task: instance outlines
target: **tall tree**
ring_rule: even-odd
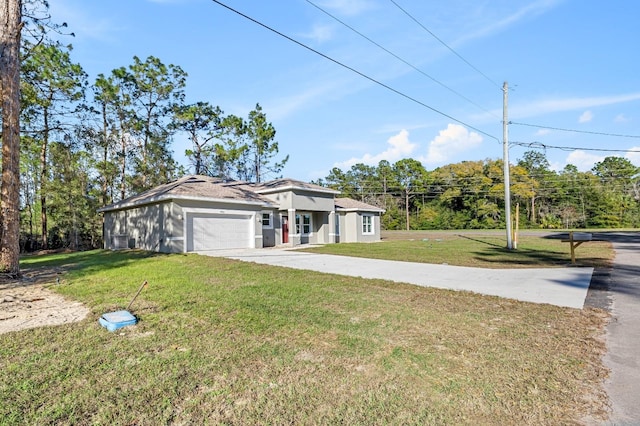
[[[40,175],[39,184],[42,236],[42,247],[46,249],[48,245],[48,224],[47,199],[49,179],[49,145],[56,136],[61,140],[72,132],[73,119],[72,114],[77,113],[78,102],[83,98],[86,85],[86,75],[79,64],[75,64],[71,61],[70,52],[71,48],[48,43],[35,46],[23,64],[24,81],[23,88],[23,97],[24,101],[23,116],[25,123],[25,127],[34,138],[40,142]]]
[[[631,161],[625,158],[621,157],[610,156],[599,162],[592,168],[592,172],[600,179],[602,199],[607,205],[604,215],[610,218],[615,218],[615,221],[609,220],[609,226],[630,226],[637,215],[639,206],[635,196],[635,184],[640,168],[635,166]]]
[[[544,153],[533,151],[528,151],[523,154],[523,158],[519,160],[518,165],[526,170],[531,180],[531,190],[532,194],[530,199],[530,203],[528,207],[529,217],[530,222],[535,224],[537,220],[536,209],[536,201],[544,201],[550,194],[553,190],[553,184],[556,180],[555,172],[550,170],[550,165]]]
[[[339,168],[334,166],[331,170],[325,180],[327,186],[333,189],[340,191],[342,196],[351,198],[355,198],[357,194],[354,183],[351,180],[353,176],[346,173]]]
[[[375,167],[367,165],[363,163],[358,163],[353,165],[347,173],[350,177],[350,179],[353,183],[356,194],[356,199],[368,203],[374,203],[376,194],[380,192],[381,188],[377,184]]]
[[[22,0],[0,0],[0,96],[2,100],[2,176],[0,202],[0,272],[15,276],[19,275],[19,228],[20,210],[19,206],[20,196],[20,52],[22,20]]]
[[[50,213],[52,225],[49,232],[52,240],[51,244],[55,247],[66,247],[75,250],[88,247],[94,247],[97,237],[96,233],[101,231],[101,224],[100,217],[94,213],[98,207],[99,197],[95,197],[98,193],[90,191],[97,182],[90,180],[90,154],[86,151],[79,149],[76,143],[67,143],[53,142],[50,148],[50,156],[57,165],[52,171],[50,186]]]
[[[112,70],[111,75],[106,79],[101,75],[98,76],[97,82],[104,86],[103,93],[99,101],[106,103],[107,112],[110,110],[113,115],[113,130],[116,135],[118,147],[117,157],[119,170],[120,188],[120,199],[126,199],[128,187],[128,166],[133,136],[132,136],[135,120],[135,116],[132,107],[132,101],[130,92],[126,89],[130,86],[130,77],[126,67],[121,67],[116,69]]]
[[[171,126],[173,129],[186,132],[192,144],[192,148],[185,151],[185,153],[192,163],[195,169],[197,175],[201,174],[210,175],[216,174],[216,165],[215,161],[216,153],[213,141],[220,138],[225,128],[224,123],[223,111],[217,106],[215,107],[207,102],[198,102],[190,105],[181,105],[176,108]]]
[[[427,172],[419,161],[410,158],[397,161],[393,166],[394,175],[400,187],[404,200],[406,219],[406,230],[410,230],[410,201],[417,191],[424,190],[427,178]]]
[[[611,184],[615,183],[627,185],[631,181],[632,177],[636,175],[640,172],[640,168],[635,166],[631,161],[623,157],[609,156],[604,159],[603,161],[596,163],[592,169],[592,172],[602,180],[606,184]]]
[[[289,156],[286,156],[279,162],[272,161],[279,151],[278,142],[274,141],[276,132],[272,123],[268,122],[265,114],[259,104],[256,104],[255,109],[249,113],[248,119],[245,125],[248,142],[247,149],[249,158],[245,173],[249,179],[247,180],[259,183],[263,181],[266,174],[279,174],[287,163]]]
[[[378,164],[376,171],[376,179],[378,183],[381,187],[383,196],[385,199],[389,191],[390,187],[395,187],[397,184],[394,179],[393,169],[392,166],[388,160],[381,160]]]
[[[279,151],[278,143],[274,140],[276,131],[273,125],[267,121],[266,115],[258,103],[256,109],[251,111],[246,120],[241,117],[230,115],[221,120],[219,130],[215,133],[218,143],[214,144],[210,153],[213,157],[211,161],[215,175],[227,178],[233,178],[249,182],[262,182],[267,175],[279,174],[288,160],[288,155],[278,162],[273,160]]]
[[[94,104],[90,109],[94,116],[93,120],[87,118],[85,126],[80,130],[84,133],[85,147],[91,152],[95,152],[96,156],[95,165],[98,173],[101,189],[101,202],[103,206],[112,202],[117,176],[121,176],[121,199],[125,197],[126,151],[127,144],[123,134],[123,124],[126,120],[125,111],[128,99],[123,97],[118,82],[117,76],[113,75],[107,77],[103,74],[99,74],[92,87]],[[125,140],[124,149],[118,152],[118,147],[122,148],[121,144],[123,139]],[[124,170],[118,166],[123,163],[125,164]]]
[[[375,170],[375,177],[376,187],[380,189],[379,202],[375,204],[383,208],[388,213],[382,216],[382,224],[385,229],[392,229],[396,220],[393,216],[397,217],[398,215],[399,204],[392,194],[392,189],[398,187],[398,184],[395,179],[392,164],[387,160],[381,160]]]
[[[137,155],[134,160],[134,167],[136,175],[133,180],[133,191],[144,190],[173,178],[176,166],[170,151],[170,142],[169,121],[177,104],[183,102],[187,73],[178,66],[171,64],[167,66],[158,58],[150,56],[144,61],[134,55],[134,63],[130,65],[126,77],[126,86],[130,95],[135,121],[132,132],[137,145]]]

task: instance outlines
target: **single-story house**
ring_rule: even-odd
[[[371,242],[380,240],[380,219],[383,209],[347,198],[336,198],[340,191],[291,179],[280,179],[258,184],[226,180],[206,176],[192,175],[154,188],[99,209],[104,214],[103,227],[104,248],[108,249],[135,248],[163,252],[186,252],[235,248],[260,248],[284,245],[295,246],[302,244],[325,244],[341,242]]]

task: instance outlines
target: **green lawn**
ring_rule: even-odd
[[[606,403],[600,384],[606,373],[600,361],[605,346],[600,338],[606,315],[598,310],[579,310],[524,303],[492,297],[260,265],[194,255],[96,251],[24,258],[23,268],[68,267],[56,291],[85,303],[93,313],[80,323],[0,334],[0,424],[359,424],[364,425],[453,424],[572,424],[589,415],[601,415]],[[125,307],[143,279],[150,281],[131,309],[141,320],[139,324],[110,333],[97,324],[100,314]]]
[[[517,250],[507,250],[505,233],[488,231],[483,232],[403,231],[386,231],[383,235],[383,242],[374,244],[350,243],[334,244],[304,249],[311,252],[392,260],[490,268],[522,268],[566,266],[571,263],[569,243],[562,242],[560,238],[550,238],[547,233],[540,236],[531,233],[518,237]],[[609,265],[614,253],[609,242],[593,241],[580,245],[576,250],[576,264],[582,266],[605,267]]]

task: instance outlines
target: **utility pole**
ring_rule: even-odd
[[[506,227],[507,249],[512,250],[513,248],[512,234],[511,211],[510,181],[509,160],[508,131],[508,84],[505,80],[503,87],[503,163],[504,177],[505,199],[505,215]]]

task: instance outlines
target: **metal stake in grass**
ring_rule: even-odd
[[[127,306],[125,310],[127,310],[127,312],[135,300],[141,292],[144,287],[147,286],[148,283],[145,279],[141,285],[133,298]]]

